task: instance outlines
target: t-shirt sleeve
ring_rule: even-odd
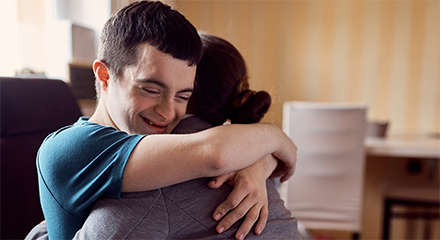
[[[37,162],[41,178],[52,196],[58,203],[62,207],[68,212],[73,215],[81,215],[90,208],[91,204],[100,196],[103,194],[113,198],[121,198],[121,192],[123,173],[126,163],[130,155],[134,148],[144,135],[130,135],[124,132],[115,130],[114,128],[90,125],[90,126],[73,127],[66,129],[62,129],[49,136],[40,147]]]

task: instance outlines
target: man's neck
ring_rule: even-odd
[[[95,110],[95,111],[91,117],[90,116],[89,122],[93,122],[104,126],[108,126],[115,127],[117,130],[118,128],[117,127],[111,119],[110,115],[109,114],[105,105],[105,101],[103,101],[100,99]]]

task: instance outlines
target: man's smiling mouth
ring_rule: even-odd
[[[146,119],[146,122],[151,125],[153,125],[155,124],[151,121]]]
[[[156,125],[155,126],[154,122],[153,122],[150,120],[146,118],[142,117],[143,120],[148,124],[152,126],[153,126],[160,127]]]
[[[168,128],[168,124],[166,125],[158,125],[156,124],[152,121],[146,118],[142,117],[142,118],[146,124],[147,123],[150,126],[154,128],[152,130],[156,132],[157,133],[162,133]]]

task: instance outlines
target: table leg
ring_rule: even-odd
[[[438,165],[438,159],[434,158],[432,158],[427,160],[428,176],[427,176],[429,180],[434,180],[436,176]]]

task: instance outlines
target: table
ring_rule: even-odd
[[[397,169],[391,169],[397,172],[401,172],[405,171],[404,166],[409,158],[416,159],[427,159],[433,163],[429,175],[435,174],[438,169],[438,159],[440,159],[440,139],[436,138],[430,138],[426,135],[408,134],[402,134],[398,135],[394,135],[384,138],[379,138],[367,137],[365,140],[366,162],[364,189],[364,198],[362,220],[362,228],[361,239],[381,239],[382,225],[382,217],[384,205],[383,203],[384,197],[383,187],[385,182],[389,180],[391,173],[390,171],[390,164]],[[419,179],[427,178],[427,175],[422,175]]]
[[[409,158],[433,158],[440,159],[440,139],[436,138],[430,138],[424,135],[410,134],[402,134],[400,135],[394,135],[389,137],[383,138],[367,137],[365,141],[366,153],[369,156],[398,157]]]

